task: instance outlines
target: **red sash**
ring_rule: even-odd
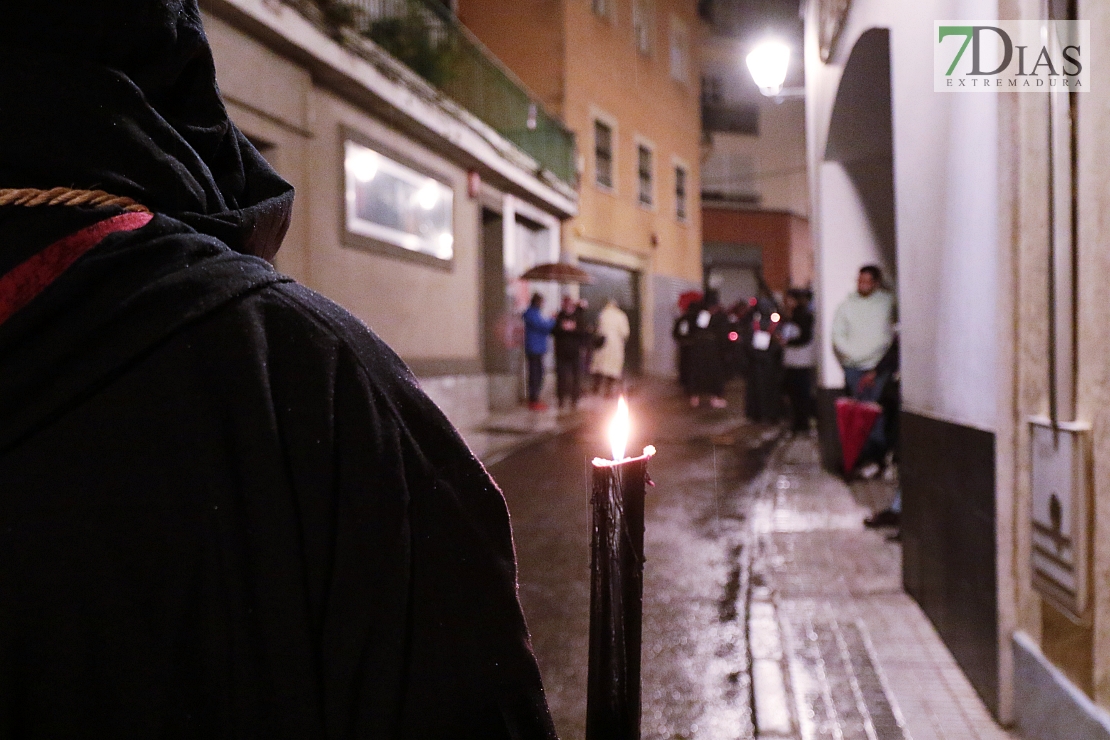
[[[145,226],[154,216],[149,212],[128,212],[96,223],[67,236],[45,248],[17,266],[0,279],[0,325],[38,295],[71,266],[80,257],[98,244],[111,233],[135,230]]]

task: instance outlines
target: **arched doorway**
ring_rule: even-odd
[[[823,462],[829,469],[838,469],[840,454],[835,418],[835,398],[842,394],[844,375],[831,347],[831,326],[836,308],[854,288],[859,267],[868,263],[882,266],[887,287],[895,291],[897,270],[893,163],[893,137],[890,62],[890,34],[887,29],[873,28],[863,33],[853,47],[837,90],[823,158],[818,164],[818,247],[815,251],[817,274],[817,308],[823,348],[820,370],[819,423]]]

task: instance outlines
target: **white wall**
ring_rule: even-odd
[[[859,267],[866,264],[881,264],[883,260],[878,239],[865,213],[863,204],[856,189],[844,167],[839,162],[823,162],[818,164],[822,203],[818,233],[820,237],[816,250],[816,292],[819,333],[823,339],[820,369],[820,378],[823,386],[828,388],[843,387],[844,374],[832,351],[831,328],[836,308],[855,287]]]
[[[978,19],[998,17],[997,3],[990,0],[899,3],[898,21],[892,28],[892,62],[900,309],[903,341],[902,364],[904,407],[910,411],[990,431],[996,427],[995,360],[997,352],[998,154],[997,96],[988,94],[945,94],[932,92],[933,21],[949,19]]]
[[[818,61],[814,23],[807,24],[807,127],[818,258],[819,305],[826,314],[853,288],[856,271],[872,248],[868,231],[860,227],[841,174],[821,163],[838,83],[855,41],[870,27],[890,28],[898,288],[902,337],[903,399],[906,410],[986,430],[995,429],[997,412],[995,392],[998,210],[996,196],[998,184],[996,97],[992,95],[933,93],[932,37],[934,20],[997,18],[997,0],[920,0],[910,3],[887,0],[857,0],[830,65]],[[838,368],[832,366],[829,333],[825,330],[822,381],[831,388],[841,376]],[[827,329],[832,317],[825,314],[820,321]]]

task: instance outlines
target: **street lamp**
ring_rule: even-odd
[[[804,96],[804,88],[783,88],[790,60],[790,47],[781,41],[769,40],[758,44],[746,57],[746,64],[753,79],[763,95],[781,100],[787,98],[798,98]]]

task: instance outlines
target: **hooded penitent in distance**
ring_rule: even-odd
[[[139,202],[151,214],[106,207],[0,205],[0,737],[363,738],[548,738],[554,735],[516,593],[514,556],[505,503],[494,483],[391,350],[344,310],[279,274],[268,264],[288,225],[293,193],[229,121],[216,87],[212,60],[194,0],[40,0],[0,4],[0,187],[98,189]]]

